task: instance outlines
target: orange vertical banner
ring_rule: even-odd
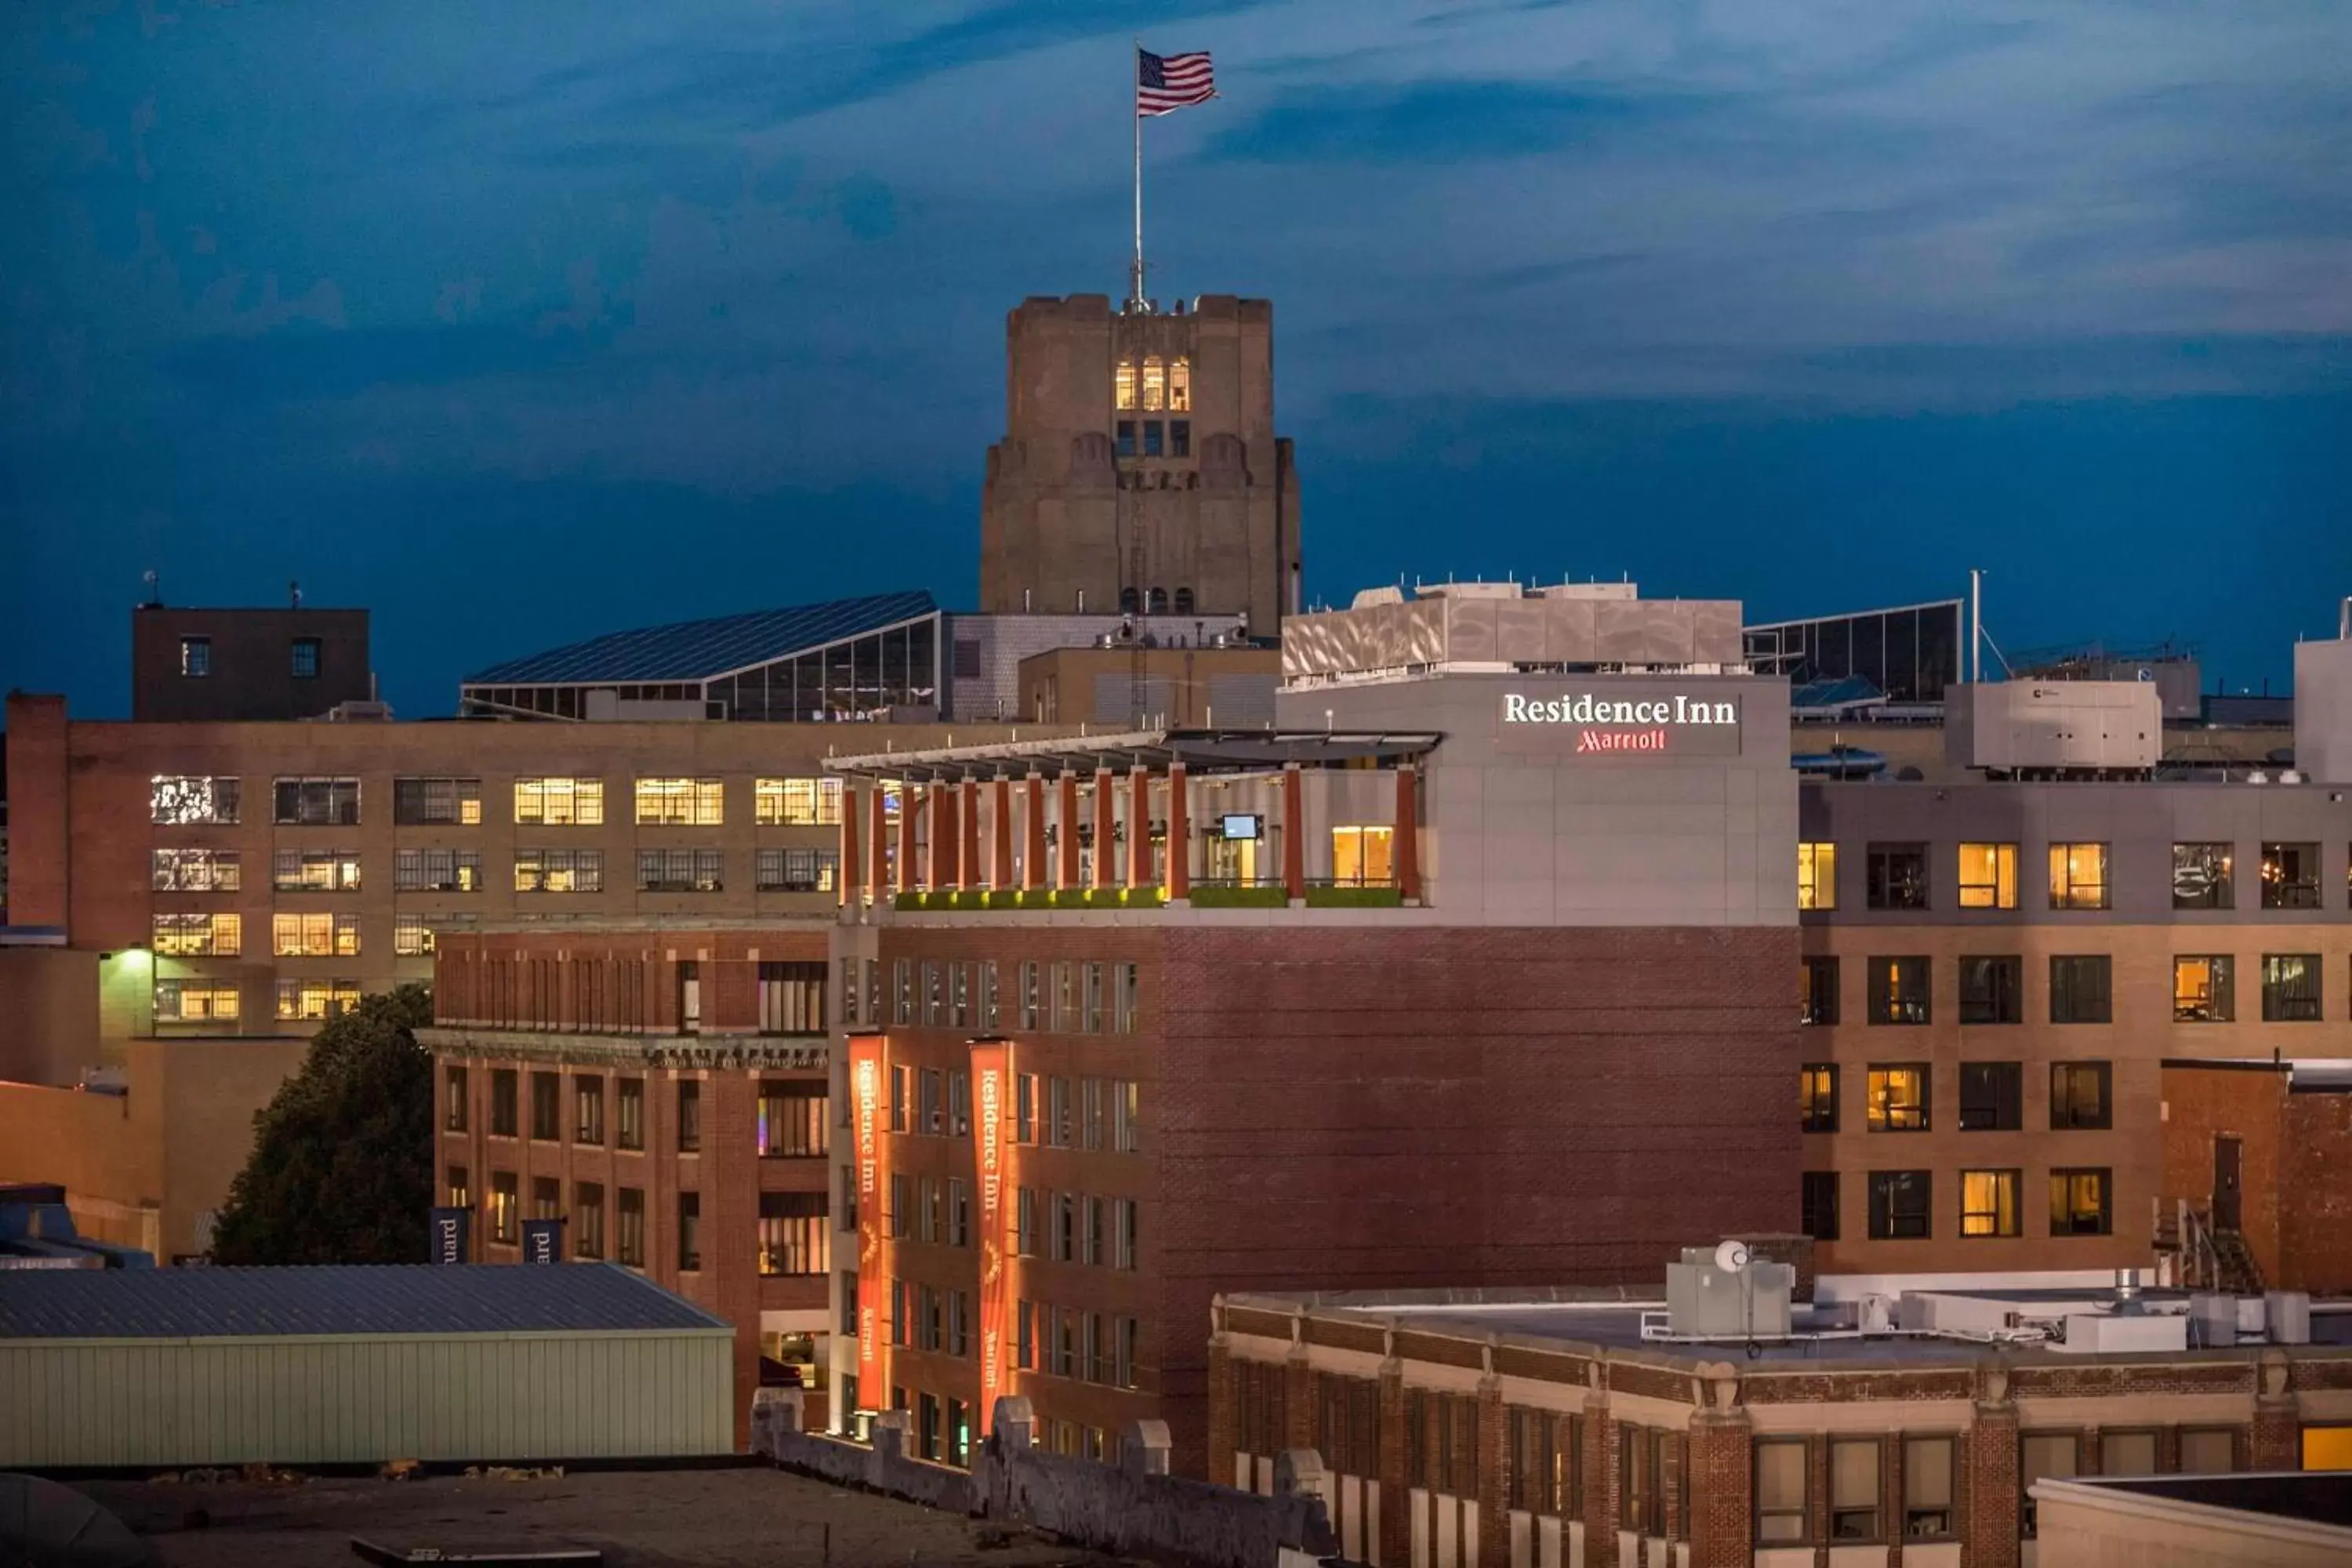
[[[1009,1349],[1006,1342],[1009,1249],[1006,1244],[1005,1195],[1005,1121],[1010,1084],[1008,1045],[1002,1040],[974,1041],[971,1056],[976,1113],[973,1120],[981,1247],[979,1300],[980,1373],[980,1428],[983,1435],[992,1431],[997,1399],[1009,1393]]]
[[[882,1317],[887,1288],[882,1244],[884,1236],[883,1185],[885,1106],[884,1062],[886,1040],[881,1035],[853,1035],[848,1037],[850,1086],[853,1104],[857,1213],[858,1266],[856,1310],[858,1399],[865,1409],[887,1409],[888,1394]]]

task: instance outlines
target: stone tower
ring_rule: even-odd
[[[1144,613],[1213,616],[1246,613],[1253,633],[1270,637],[1297,601],[1301,567],[1297,483],[1290,440],[1274,434],[1271,302],[1210,295],[1171,311],[1115,313],[1106,295],[1029,298],[1007,318],[1007,435],[989,451],[982,502],[981,607],[986,613]]]

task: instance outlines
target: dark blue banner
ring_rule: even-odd
[[[523,1225],[523,1262],[527,1264],[554,1264],[562,1261],[562,1236],[563,1221],[560,1219],[527,1220]]]
[[[437,1206],[431,1211],[430,1236],[430,1259],[436,1265],[461,1265],[471,1262],[470,1232],[471,1212],[469,1208]]]

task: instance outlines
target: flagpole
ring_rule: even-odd
[[[1134,251],[1131,270],[1130,310],[1139,311],[1143,309],[1145,268],[1143,247],[1142,209],[1141,113],[1139,96],[1141,47],[1139,37],[1135,38],[1130,75],[1130,107],[1134,120],[1133,142],[1133,198]]]

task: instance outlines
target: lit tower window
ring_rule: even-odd
[[[1131,361],[1121,360],[1115,368],[1116,407],[1124,410],[1136,408],[1136,364]]]
[[[1142,363],[1142,407],[1147,411],[1158,411],[1165,405],[1165,365],[1158,356],[1148,356]]]
[[[1190,410],[1190,387],[1189,359],[1179,356],[1171,362],[1168,373],[1166,406],[1171,412],[1185,412]]]

